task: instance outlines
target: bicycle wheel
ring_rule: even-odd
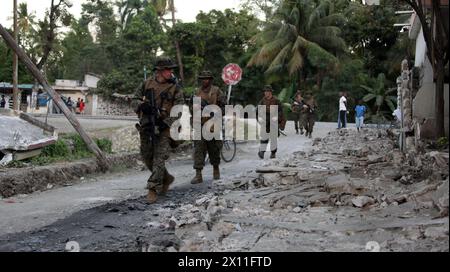
[[[227,140],[223,141],[223,147],[221,151],[221,155],[222,159],[226,162],[230,162],[235,158],[236,152],[236,144],[235,140]]]

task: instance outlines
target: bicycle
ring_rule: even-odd
[[[220,153],[222,160],[226,162],[227,163],[229,163],[233,161],[236,155],[237,151],[237,144],[235,138],[228,140],[223,137],[224,138],[222,142],[222,148]],[[206,164],[209,160],[209,156],[210,155],[206,154],[205,158],[205,162]],[[222,130],[222,134],[224,137],[225,133],[225,128],[223,128]]]

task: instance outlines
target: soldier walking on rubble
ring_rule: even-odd
[[[196,176],[192,179],[191,184],[198,184],[203,182],[202,172],[205,165],[206,154],[208,153],[210,162],[213,166],[213,176],[214,180],[220,179],[220,154],[222,147],[222,141],[218,139],[207,140],[202,136],[201,140],[194,141],[194,168],[196,171]],[[205,106],[212,105],[216,105],[220,107],[223,113],[225,112],[226,98],[218,86],[213,85],[214,75],[209,71],[204,71],[199,75],[198,79],[202,81],[202,85],[196,92],[195,96],[201,98],[201,111]],[[211,118],[202,118],[201,121],[202,126]],[[194,110],[200,110],[199,108]]]
[[[174,182],[174,178],[167,170],[165,164],[169,157],[169,151],[173,142],[174,142],[170,135],[170,128],[177,118],[171,118],[170,113],[173,106],[184,104],[184,98],[182,89],[173,75],[173,69],[177,67],[170,58],[164,57],[159,57],[156,62],[154,69],[156,75],[146,81],[137,93],[142,102],[136,111],[139,117],[139,124],[136,124],[140,134],[140,148],[142,157],[145,164],[152,173],[147,183],[148,194],[147,199],[149,203],[153,203],[157,201],[158,195],[164,195],[168,190],[170,185]]]

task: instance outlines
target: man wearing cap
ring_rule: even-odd
[[[173,75],[173,69],[177,67],[170,58],[164,57],[158,57],[154,69],[155,73],[153,77],[144,82],[136,95],[143,101],[136,111],[139,117],[139,123],[136,127],[139,129],[141,142],[140,147],[142,157],[145,164],[152,173],[147,183],[148,194],[147,199],[149,203],[157,202],[158,194],[164,195],[168,191],[169,187],[174,181],[174,177],[170,175],[166,168],[165,163],[169,156],[169,152],[172,140],[170,134],[170,128],[177,118],[170,118],[170,110],[176,105],[184,105],[184,99],[183,92]],[[154,139],[151,138],[154,133]],[[152,124],[154,119],[155,124]]]
[[[191,184],[199,184],[203,182],[202,171],[205,165],[205,157],[208,152],[210,162],[213,166],[213,176],[214,180],[220,179],[220,171],[219,167],[220,163],[220,154],[222,147],[222,140],[211,139],[210,141],[203,139],[203,135],[201,140],[194,141],[194,168],[196,171],[196,176],[192,179]],[[202,110],[205,106],[212,105],[216,105],[221,108],[223,114],[225,110],[226,100],[225,94],[220,89],[220,88],[212,84],[214,77],[210,71],[203,71],[198,78],[201,82],[201,87],[196,91],[195,96],[201,98]],[[202,126],[211,118],[202,118]]]
[[[273,90],[270,85],[266,85],[263,89],[264,95],[263,99],[260,101],[259,105],[262,105],[266,107],[266,112],[265,116],[262,114],[258,114],[258,118],[264,123],[265,121],[266,129],[266,133],[271,134],[270,128],[271,122],[278,122],[279,129],[283,131],[285,129],[286,121],[284,114],[282,105],[280,101],[273,95]],[[257,155],[262,159],[264,159],[264,155],[270,140],[271,158],[272,159],[276,158],[277,146],[276,139],[262,139],[261,142],[260,150]],[[270,106],[278,106],[278,116],[271,118],[270,113]],[[278,138],[280,135],[280,131],[272,132],[276,134]]]

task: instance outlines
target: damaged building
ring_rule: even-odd
[[[39,155],[43,148],[56,142],[58,138],[55,128],[32,117],[25,113],[20,113],[20,114],[8,109],[0,109],[0,166],[5,165],[12,161],[19,161]]]

